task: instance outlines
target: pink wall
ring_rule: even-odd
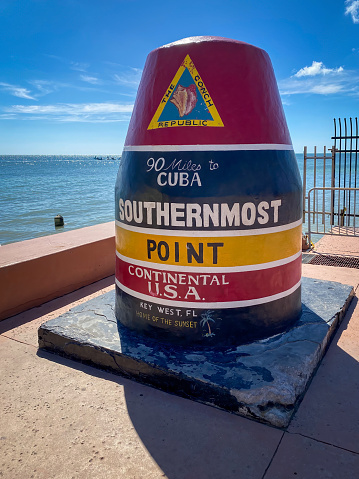
[[[115,270],[115,253],[114,222],[94,226],[2,246],[0,248],[0,320],[8,317],[85,286],[113,274]]]

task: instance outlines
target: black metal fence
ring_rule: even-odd
[[[334,155],[334,169],[333,173],[334,179],[334,186],[345,189],[339,191],[335,191],[332,200],[332,212],[331,225],[338,224],[334,217],[341,218],[343,223],[345,218],[345,226],[351,226],[359,216],[358,200],[356,191],[347,189],[355,188],[359,185],[358,170],[359,148],[359,141],[358,118],[353,119],[349,117],[349,120],[339,118],[334,120],[334,135],[332,138],[334,141],[333,151]],[[339,211],[337,207],[339,204],[345,206]],[[335,196],[340,194],[340,199]]]
[[[312,235],[320,235],[326,234],[359,236],[359,136],[358,119],[334,119],[334,146],[328,150],[324,146],[324,153],[317,153],[317,147],[314,147],[314,154],[308,154],[307,147],[304,147],[303,180],[303,231],[307,233],[310,239]]]

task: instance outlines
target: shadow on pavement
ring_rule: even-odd
[[[169,479],[213,479],[217,478],[258,479],[273,477],[290,477],[299,471],[308,471],[300,477],[312,478],[311,472],[316,470],[317,460],[302,440],[303,436],[327,445],[346,449],[347,454],[358,453],[359,435],[359,364],[357,358],[359,338],[358,314],[353,314],[358,301],[354,297],[345,317],[298,410],[286,432],[256,422],[151,388],[115,375],[50,353],[39,351],[39,356],[82,371],[90,375],[104,378],[123,386],[128,414],[139,437],[153,459]],[[333,467],[329,460],[326,465],[325,458],[321,458],[322,472],[316,478],[329,477]],[[278,463],[283,464],[279,470],[283,472],[284,463],[287,475],[271,475]],[[289,438],[294,446],[290,449]],[[346,467],[343,462],[343,474]]]

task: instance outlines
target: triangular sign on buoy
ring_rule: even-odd
[[[177,71],[177,72],[162,98],[160,103],[148,127],[148,130],[171,127],[182,126],[187,126],[224,127],[223,123],[214,103],[203,81],[188,54]]]

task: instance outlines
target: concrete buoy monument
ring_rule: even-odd
[[[279,427],[287,427],[354,294],[354,287],[333,282],[301,277],[302,218],[301,181],[270,60],[263,50],[242,42],[213,37],[193,37],[164,46],[150,53],[144,69],[127,135],[115,189],[116,203],[116,289],[104,293],[43,324],[39,329],[39,347],[82,361],[166,391]]]
[[[221,343],[238,344],[269,336],[287,330],[301,315],[302,188],[300,176],[270,59],[265,51],[249,44],[217,37],[190,37],[151,51],[146,61],[126,139],[116,185],[116,315],[118,322],[131,329],[178,343],[214,346]]]

